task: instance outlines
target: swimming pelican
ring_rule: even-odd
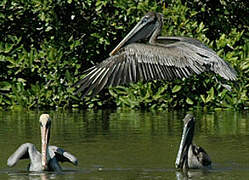
[[[194,119],[193,115],[187,114],[183,120],[184,122],[184,127],[181,141],[176,160],[175,164],[177,169],[195,169],[207,167],[210,168],[211,166],[211,160],[210,158],[204,149],[196,145],[192,144],[194,133],[195,121],[195,117]]]
[[[207,47],[198,40],[192,38],[182,37],[159,37],[163,24],[163,17],[161,13],[148,12],[127,35],[114,49],[110,54],[110,57],[100,63],[85,71],[86,76],[75,84],[75,86],[79,87],[76,93],[82,92],[82,96],[84,96],[92,90],[92,96],[93,96],[100,92],[104,87],[120,85],[139,81],[162,80],[172,80],[178,78],[188,77],[193,74],[199,74],[206,71],[211,71],[228,80],[236,80],[236,71],[226,62],[222,59],[211,49]],[[140,40],[144,40],[145,39],[149,39],[148,43],[136,43]]]
[[[23,144],[8,158],[7,165],[11,167],[13,167],[19,160],[24,159],[30,159],[30,163],[28,167],[29,172],[30,171],[56,171],[58,172],[62,170],[61,165],[60,167],[59,162],[69,162],[75,165],[77,165],[77,158],[71,154],[58,147],[48,145],[50,136],[51,120],[50,116],[47,114],[42,114],[40,117],[41,138],[42,144],[42,153],[39,152],[34,145],[35,144],[27,143]]]

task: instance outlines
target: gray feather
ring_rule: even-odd
[[[177,78],[189,77],[193,74],[199,74],[206,71],[211,71],[228,80],[236,80],[236,74],[235,70],[212,50],[204,45],[199,41],[191,38],[169,37],[164,38],[160,37],[158,39],[163,44],[156,44],[156,45],[136,43],[128,44],[113,56],[110,57],[101,63],[91,68],[83,79],[76,84],[80,86],[77,92],[84,91],[84,95],[92,90],[98,92],[107,86],[113,86],[130,83],[131,82],[157,80],[171,80]],[[168,43],[168,41],[175,41],[172,43]]]

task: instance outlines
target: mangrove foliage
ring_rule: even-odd
[[[224,108],[244,109],[249,108],[249,1],[241,1],[221,0],[205,1],[197,0],[193,1],[177,0],[156,1],[144,0],[61,0],[57,1],[53,0],[1,0],[0,6],[0,109],[31,108],[104,108],[123,107],[143,109],[158,109],[205,108],[211,109]],[[233,66],[239,74],[236,82],[225,82],[220,78],[210,73],[206,73],[186,79],[179,79],[169,82],[155,81],[147,83],[141,82],[125,86],[113,87],[104,90],[92,98],[88,96],[82,99],[76,94],[73,85],[83,76],[83,71],[107,58],[109,53],[148,10],[162,13],[165,19],[162,35],[173,36],[183,36],[196,38],[216,51],[218,55]],[[232,91],[228,91],[218,80],[231,86]]]

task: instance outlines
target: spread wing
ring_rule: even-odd
[[[231,67],[212,50],[207,47],[197,40],[190,38],[184,38],[176,37],[172,38],[168,37],[159,37],[158,40],[160,44],[153,45],[149,44],[133,43],[126,46],[114,55],[108,58],[101,63],[85,71],[86,75],[83,79],[76,83],[79,88],[76,93],[83,92],[83,97],[92,90],[94,95],[101,91],[104,87],[120,85],[139,81],[162,80],[170,80],[178,78],[188,77],[193,74],[199,74],[205,71],[211,71],[219,75],[228,80],[236,80],[236,71]],[[173,41],[173,44],[168,42]]]
[[[77,158],[73,155],[71,153],[67,152],[61,148],[54,146],[49,146],[49,151],[53,151],[57,160],[61,162],[69,162],[75,165],[79,164],[78,163],[78,162]]]
[[[30,157],[30,153],[32,154],[36,154],[37,152],[37,151],[34,145],[30,143],[27,143],[23,144],[9,157],[7,161],[7,165],[10,167],[14,166],[19,160],[24,159],[29,159]]]

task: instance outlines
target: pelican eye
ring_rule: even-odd
[[[146,16],[142,19],[142,23],[146,23],[149,19],[149,18],[150,17]]]

